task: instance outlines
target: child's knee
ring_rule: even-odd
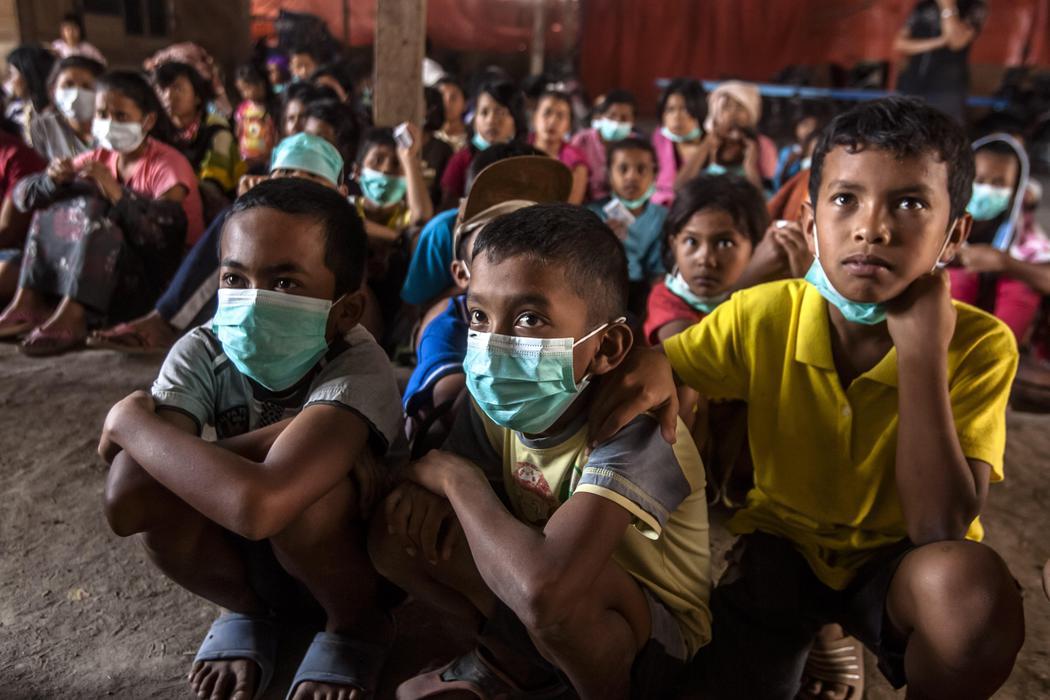
[[[151,514],[157,511],[149,502],[149,498],[144,481],[152,478],[147,475],[134,473],[142,469],[128,459],[125,453],[119,453],[111,466],[104,493],[104,512],[111,530],[120,537],[125,537],[145,531],[154,523]]]
[[[376,570],[383,576],[396,583],[401,577],[407,566],[411,563],[411,559],[404,550],[403,542],[400,537],[390,531],[388,524],[385,499],[377,504],[375,511],[368,525],[367,542],[367,548],[369,556]]]

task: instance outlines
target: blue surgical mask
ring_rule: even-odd
[[[682,143],[692,141],[698,138],[702,132],[699,126],[698,126],[684,135],[680,135],[676,134],[666,127],[661,127],[661,133],[666,139],[675,143]]]
[[[805,157],[799,160],[799,166],[800,170],[807,170],[811,169],[812,159],[811,157]]]
[[[630,135],[633,125],[628,122],[620,122],[602,117],[592,122],[592,127],[596,129],[600,135],[602,139],[608,142],[619,141]]]
[[[710,162],[704,170],[705,174],[717,176],[719,175],[723,175],[729,172],[725,166],[715,162]]]
[[[475,132],[471,139],[472,143],[477,150],[483,151],[489,148],[492,144],[477,132]]]
[[[641,197],[634,199],[626,199],[614,194],[615,198],[626,206],[627,208],[632,210],[637,209],[645,205],[652,197],[656,190],[655,184],[652,184]]]
[[[541,433],[549,428],[561,417],[591,380],[587,375],[578,384],[574,377],[573,349],[610,325],[606,322],[575,342],[572,338],[529,338],[471,331],[468,335],[467,349],[463,364],[467,387],[475,402],[490,419],[499,426],[527,434]],[[623,323],[623,318],[613,323]]]
[[[667,274],[664,281],[667,288],[670,292],[684,301],[693,309],[708,314],[729,297],[729,292],[708,297],[697,295],[689,288],[688,284],[679,271],[674,274]]]
[[[967,206],[967,210],[976,221],[985,221],[993,219],[1003,213],[1009,205],[1013,193],[1011,188],[995,186],[981,183],[974,183],[971,198]]]
[[[259,289],[223,289],[218,290],[218,306],[211,328],[218,338],[226,355],[240,372],[271,391],[280,391],[295,385],[323,357],[328,348],[325,331],[333,301]]]
[[[825,300],[838,308],[847,321],[868,325],[874,325],[884,322],[886,313],[884,304],[875,302],[856,302],[845,297],[834,288],[820,262],[819,253],[819,240],[814,222],[814,241],[815,253],[814,260],[804,279],[814,286]]]
[[[366,198],[382,206],[387,206],[400,201],[404,198],[407,188],[406,178],[399,176],[393,176],[368,168],[364,168],[359,178],[359,184]]]

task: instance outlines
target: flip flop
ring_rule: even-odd
[[[12,339],[26,334],[46,322],[48,316],[38,316],[29,312],[22,311],[11,314],[0,323],[0,340]]]
[[[388,643],[372,643],[354,639],[342,634],[321,631],[315,635],[298,668],[286,696],[286,700],[291,700],[297,687],[304,682],[314,682],[350,686],[361,691],[364,697],[371,697],[376,688],[381,670],[392,645]]]
[[[42,357],[59,355],[84,346],[85,337],[68,330],[44,330],[38,327],[19,343],[19,350],[24,354],[31,357]]]
[[[112,350],[131,355],[149,355],[166,353],[170,346],[153,344],[149,335],[141,332],[132,323],[122,323],[109,330],[93,332],[87,339],[86,343],[89,348],[104,350]]]
[[[525,690],[484,658],[477,648],[438,669],[422,673],[400,684],[396,692],[396,700],[422,700],[455,691],[469,692],[480,700],[555,700],[570,697],[570,688],[560,679],[542,688]]]
[[[847,687],[846,700],[861,700],[864,696],[865,678],[863,648],[859,641],[850,636],[832,640],[823,640],[818,636],[814,641],[805,664],[803,675],[809,679],[819,681],[823,684],[840,684]]]
[[[273,676],[277,647],[277,626],[272,618],[246,615],[235,613],[224,613],[213,622],[194,659],[194,664],[199,661],[247,659],[257,664],[260,670],[259,683],[253,696],[256,700],[262,696]]]

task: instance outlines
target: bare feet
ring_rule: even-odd
[[[82,305],[66,296],[61,302],[49,319],[39,327],[43,333],[80,338],[85,338],[87,334],[86,311]]]
[[[192,691],[201,700],[251,700],[254,696],[259,676],[259,668],[257,664],[247,659],[234,659],[232,660],[221,660],[199,661],[194,663],[188,677]]]
[[[365,696],[360,690],[344,686],[338,686],[307,681],[299,684],[292,700],[363,700]]]
[[[0,338],[8,338],[20,335],[31,330],[45,321],[52,315],[52,307],[41,297],[31,290],[23,287],[19,288],[12,300],[0,315]]]

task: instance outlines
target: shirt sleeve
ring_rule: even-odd
[[[692,492],[674,448],[663,439],[656,419],[648,414],[636,418],[612,438],[596,447],[584,467],[578,484],[574,493],[587,492],[607,498],[627,509],[635,519],[635,525],[641,533],[652,539],[657,539],[669,517]]]
[[[216,354],[203,330],[197,329],[179,339],[169,352],[150,391],[157,406],[177,410],[191,417],[197,424],[199,430],[214,423],[214,410],[217,386],[213,365]]]
[[[981,338],[961,362],[953,375],[949,392],[953,416],[961,448],[968,459],[979,460],[991,465],[991,481],[1001,481],[1004,477],[1003,465],[1006,440],[1006,409],[1018,362],[1018,353],[1013,334],[1000,322],[996,322],[996,327]]]
[[[648,299],[646,320],[644,326],[645,339],[650,346],[659,345],[658,332],[663,326],[674,321],[687,321],[692,323],[700,319],[700,313],[694,310],[685,302],[670,292],[662,280],[652,287]]]
[[[154,199],[159,198],[175,186],[182,185],[192,191],[190,184],[196,178],[189,163],[182,154],[172,149],[170,151],[157,149],[151,163],[148,178],[144,184],[147,189],[143,194]]]
[[[401,292],[402,299],[409,304],[421,305],[436,298],[453,284],[450,267],[453,256],[451,223],[455,216],[439,216],[430,221],[422,231],[412,256]]]
[[[671,366],[684,383],[697,391],[703,396],[713,399],[747,399],[749,382],[747,359],[742,350],[743,345],[739,320],[742,294],[737,293],[698,323],[682,332],[664,341],[663,347]]]
[[[456,153],[449,162],[441,178],[441,188],[446,195],[458,198],[464,196],[467,172],[473,156],[469,147],[465,147]]]
[[[11,154],[4,164],[4,170],[2,180],[0,180],[0,198],[6,197],[20,180],[27,176],[44,170],[46,163],[38,153],[30,148],[19,144],[14,146]]]

